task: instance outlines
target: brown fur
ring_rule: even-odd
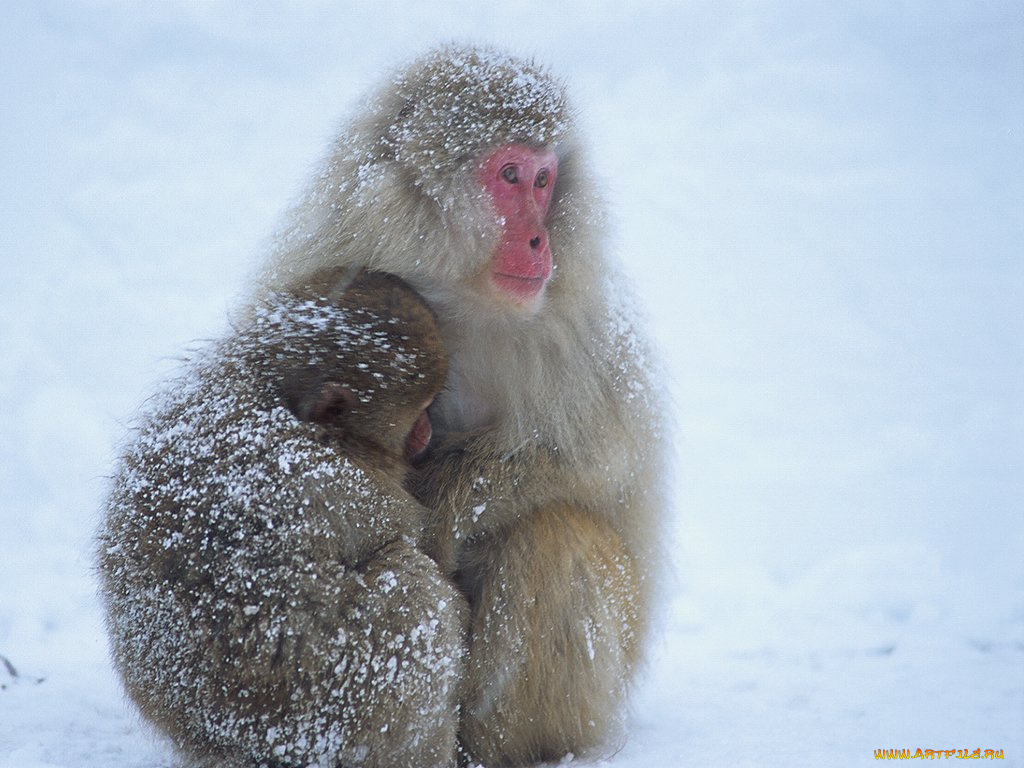
[[[456,730],[464,661],[465,601],[416,545],[425,512],[400,485],[409,469],[401,450],[414,420],[445,379],[444,357],[432,313],[408,287],[388,275],[359,275],[352,283],[343,270],[318,274],[310,285],[267,297],[244,325],[197,359],[152,405],[118,466],[100,535],[99,567],[114,661],[129,694],[147,718],[197,762],[220,766],[452,766],[456,758]],[[328,386],[342,386],[352,397],[319,424],[297,419]]]
[[[468,595],[472,610],[469,683],[461,734],[469,755],[490,765],[522,765],[567,753],[595,754],[617,743],[628,689],[648,633],[658,563],[657,544],[664,505],[663,406],[654,370],[621,274],[606,252],[605,217],[563,86],[540,67],[494,51],[450,46],[433,51],[387,79],[339,138],[256,283],[256,296],[301,283],[324,267],[366,266],[399,274],[420,292],[436,312],[450,364],[447,385],[430,411],[439,439],[411,482],[415,494],[435,512],[425,546]],[[527,312],[511,308],[482,289],[502,226],[474,174],[486,153],[512,142],[556,151],[559,173],[546,223],[556,270],[539,304]]]
[[[555,504],[541,508],[501,536],[485,538],[468,549],[464,573],[474,574],[470,592],[473,598],[469,707],[463,719],[463,739],[487,765],[519,764],[525,760],[557,760],[575,745],[602,744],[628,682],[628,671],[636,666],[639,654],[637,591],[639,587],[637,570],[615,530],[567,505]]]

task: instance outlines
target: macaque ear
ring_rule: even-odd
[[[356,405],[357,401],[355,394],[337,382],[330,381],[325,383],[310,405],[308,417],[310,421],[322,425],[335,425]]]

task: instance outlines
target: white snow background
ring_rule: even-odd
[[[5,3],[0,38],[0,650],[18,674],[0,662],[0,767],[174,766],[176,758],[127,708],[108,663],[91,567],[91,539],[115,450],[135,409],[195,340],[216,336],[283,211],[361,94],[391,67],[448,38],[495,43],[551,64],[576,96],[616,222],[617,250],[633,277],[673,381],[678,456],[670,543],[674,580],[647,676],[637,691],[629,738],[606,766],[864,766],[882,749],[1004,749],[1003,765],[1024,766],[1024,7],[1019,0],[886,0],[882,2],[605,0],[473,2],[15,2]]]

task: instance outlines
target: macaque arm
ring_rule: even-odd
[[[414,496],[429,509],[424,548],[436,560],[444,573],[452,573],[458,568],[458,552],[469,540],[485,536],[509,525],[526,512],[542,504],[565,497],[571,488],[571,476],[563,469],[555,451],[542,445],[532,444],[511,452],[498,450],[486,431],[449,434],[430,450],[426,460],[410,477],[407,483]]]

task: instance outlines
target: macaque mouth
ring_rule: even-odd
[[[432,436],[432,426],[425,408],[420,414],[406,438],[405,449],[405,457],[409,462],[414,462],[423,456]]]
[[[539,294],[547,282],[549,275],[533,277],[510,275],[498,272],[492,272],[493,283],[503,292],[518,298],[529,299]]]

